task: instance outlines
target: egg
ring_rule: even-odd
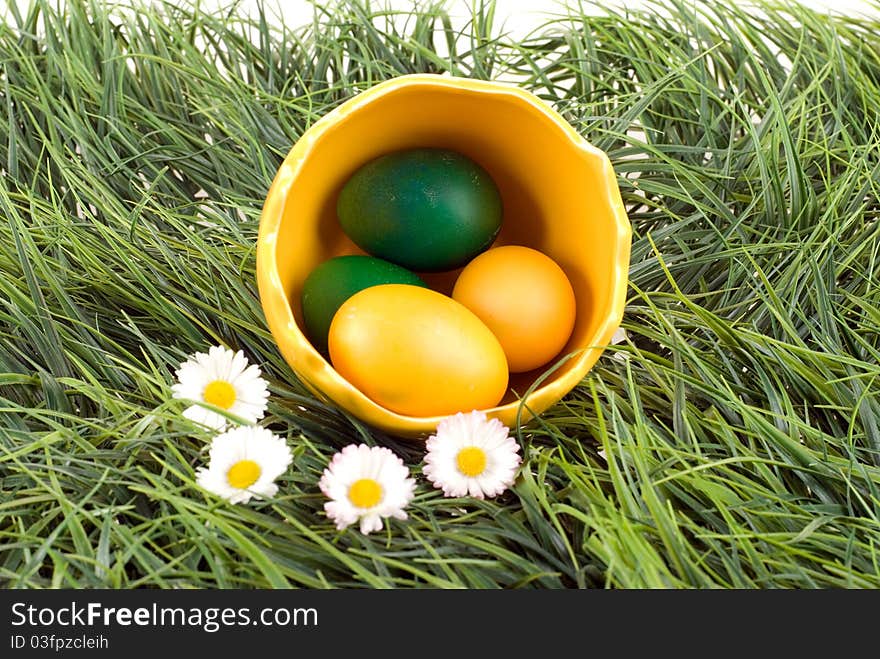
[[[332,319],[339,308],[349,297],[362,290],[371,286],[394,283],[421,286],[427,285],[417,275],[402,267],[375,257],[360,255],[347,255],[329,259],[317,266],[305,280],[301,295],[301,304],[306,335],[315,348],[325,355],[328,353],[327,339]]]
[[[575,295],[570,282],[561,267],[542,252],[522,246],[505,246],[492,249],[473,259],[461,272],[454,285],[452,297],[481,319],[498,339],[505,353],[510,372],[525,372],[545,365],[560,353],[570,337],[574,327],[576,315]]]
[[[373,160],[359,168],[343,185],[337,200],[337,214],[344,232],[364,251],[416,271],[433,272],[458,268],[489,247],[500,230],[502,219],[502,204],[499,190],[490,175],[474,161],[455,151],[433,148],[417,148],[389,153]]]
[[[417,417],[432,417],[495,407],[507,391],[508,371],[502,347],[489,329],[472,313],[449,297],[430,289],[408,285],[390,284],[367,288],[350,297],[339,309],[332,321],[329,333],[329,351],[332,364],[339,374],[373,401],[398,414]]]

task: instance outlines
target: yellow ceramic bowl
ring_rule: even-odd
[[[354,97],[320,119],[296,143],[279,168],[263,206],[257,248],[257,274],[260,297],[270,331],[287,363],[310,390],[377,428],[402,437],[423,437],[433,432],[442,417],[414,417],[397,414],[373,402],[339,375],[303,335],[300,297],[303,282],[316,265],[333,256],[362,253],[342,232],[335,211],[337,194],[348,178],[360,167],[377,156],[396,150],[418,147],[440,147],[458,150],[484,167],[497,183],[504,202],[503,226],[495,245],[518,244],[538,249],[554,259],[566,273],[576,294],[577,316],[573,333],[562,354],[572,355],[526,398],[521,420],[544,411],[578,384],[597,360],[621,321],[627,284],[631,230],[609,158],[578,135],[562,117],[534,95],[511,85],[434,75],[407,75],[381,83]],[[523,396],[544,370],[512,375],[509,392],[499,406],[484,411],[512,427]],[[449,295],[457,272],[424,276],[433,287]]]

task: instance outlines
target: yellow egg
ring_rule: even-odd
[[[389,284],[367,288],[350,297],[334,315],[329,332],[329,351],[333,367],[353,385],[378,404],[400,414],[417,417],[438,416],[494,407],[500,402],[507,389],[508,373],[504,352],[495,336],[474,314],[452,299],[433,290],[411,285]]]
[[[472,260],[461,272],[454,286],[452,297],[477,315],[498,338],[505,352],[510,372],[524,372],[543,366],[559,354],[571,336],[576,318],[576,307],[574,291],[565,273],[551,258],[536,250],[521,246],[505,246],[491,249]]]

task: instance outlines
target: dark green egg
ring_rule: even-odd
[[[462,266],[490,246],[500,230],[502,218],[502,202],[497,186],[489,174],[475,162],[459,153],[444,149],[420,148],[390,153],[363,165],[345,184],[338,198],[337,211],[343,230],[356,244],[369,253],[413,270],[426,272],[449,270]]]
[[[327,342],[329,330],[333,317],[339,308],[349,297],[368,287],[384,284],[408,284],[426,287],[426,284],[418,276],[402,267],[381,259],[370,256],[350,255],[332,258],[322,263],[313,270],[304,282],[301,299],[303,316],[306,334],[313,345],[324,354],[328,354]]]

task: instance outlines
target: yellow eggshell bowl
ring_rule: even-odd
[[[483,411],[509,426],[541,413],[574,388],[596,362],[621,322],[627,285],[631,230],[608,155],[585,141],[559,114],[531,93],[509,84],[417,73],[385,81],[352,98],[317,121],[297,141],[277,171],[262,208],[257,247],[257,277],[260,299],[270,331],[285,361],[309,390],[368,424],[399,437],[422,438],[433,432],[443,416],[404,416],[379,405],[341,376],[305,337],[300,299],[304,281],[316,266],[334,256],[363,253],[343,232],[336,214],[336,200],[342,186],[357,169],[380,155],[417,146],[453,149],[472,159],[489,172],[500,190],[503,206],[503,226],[493,246],[522,245],[544,252],[563,269],[576,295],[576,318],[573,333],[557,359],[566,359],[535,388],[528,391],[555,362],[530,372],[511,374],[508,392],[498,406]],[[423,275],[432,288],[450,295],[458,272]]]

